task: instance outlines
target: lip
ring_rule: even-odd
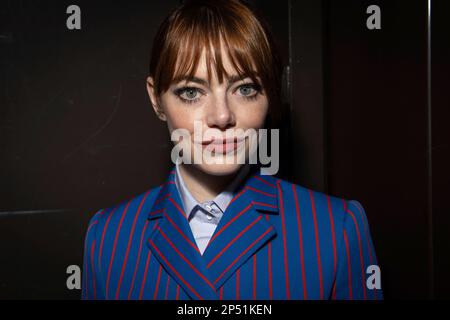
[[[241,143],[245,141],[245,138],[241,138],[233,137],[235,138],[221,139],[217,139],[205,141],[203,141],[200,143],[203,149],[205,149],[209,151],[209,152],[220,153],[225,154],[236,150],[243,144]]]
[[[244,138],[232,137],[234,138],[220,139],[214,139],[200,142],[204,145],[214,144],[218,144],[218,145],[230,143],[238,143],[244,140]]]

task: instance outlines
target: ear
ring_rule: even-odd
[[[146,81],[146,85],[148,94],[153,108],[158,118],[163,121],[166,121],[166,116],[161,106],[158,102],[159,99],[157,98],[154,87],[154,82],[152,77],[148,77]]]

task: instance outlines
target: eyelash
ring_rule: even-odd
[[[186,99],[181,97],[182,94],[186,91],[190,90],[194,90],[198,92],[199,92],[203,91],[199,88],[186,86],[175,90],[174,93],[181,101],[188,104],[192,104],[198,101],[201,98],[196,98],[192,100]],[[249,87],[255,90],[256,92],[257,93],[251,96],[243,96],[245,100],[251,101],[256,100],[258,96],[262,89],[260,85],[252,83],[248,83],[242,85],[238,87],[236,91],[243,87]]]

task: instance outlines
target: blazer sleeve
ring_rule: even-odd
[[[344,201],[344,209],[343,226],[341,234],[339,235],[340,241],[338,248],[338,264],[332,298],[340,300],[379,300],[383,299],[383,295],[381,287],[381,272],[378,265],[374,247],[371,238],[369,226],[365,212],[361,204],[354,200]]]
[[[85,235],[83,261],[81,300],[92,300],[101,299],[101,291],[98,285],[99,284],[98,277],[98,265],[97,267],[98,259],[98,245],[96,237],[97,230],[101,215],[104,211],[100,210],[93,216],[89,222],[87,230]]]

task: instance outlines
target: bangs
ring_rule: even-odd
[[[238,76],[243,79],[249,77],[256,83],[260,85],[265,89],[274,80],[271,67],[274,63],[270,46],[262,27],[250,11],[241,11],[237,14],[237,8],[233,8],[232,1],[225,7],[218,7],[219,2],[210,1],[200,7],[185,7],[183,12],[175,12],[165,32],[165,44],[159,54],[160,61],[154,70],[155,88],[158,95],[168,90],[171,84],[185,78],[193,78],[203,53],[205,54],[208,79],[210,83],[214,71],[220,83],[231,76],[226,71],[223,65],[221,47],[229,59],[233,68]]]
[[[204,38],[197,37],[192,40],[188,38],[183,39],[180,49],[176,55],[177,59],[176,63],[172,64],[173,68],[164,68],[168,78],[164,83],[176,83],[180,80],[185,78],[189,79],[193,77],[199,65],[202,55],[205,54],[208,81],[210,82],[214,71],[220,84],[227,78],[231,76],[224,68],[223,63],[222,50],[213,48],[221,48],[221,40],[225,53],[229,59],[236,74],[243,79],[249,77],[256,83],[260,84],[260,81],[256,78],[261,76],[254,63],[254,59],[248,54],[238,54],[246,51],[236,50],[236,46],[231,46],[224,44],[229,42],[226,37],[221,35],[220,37]]]

